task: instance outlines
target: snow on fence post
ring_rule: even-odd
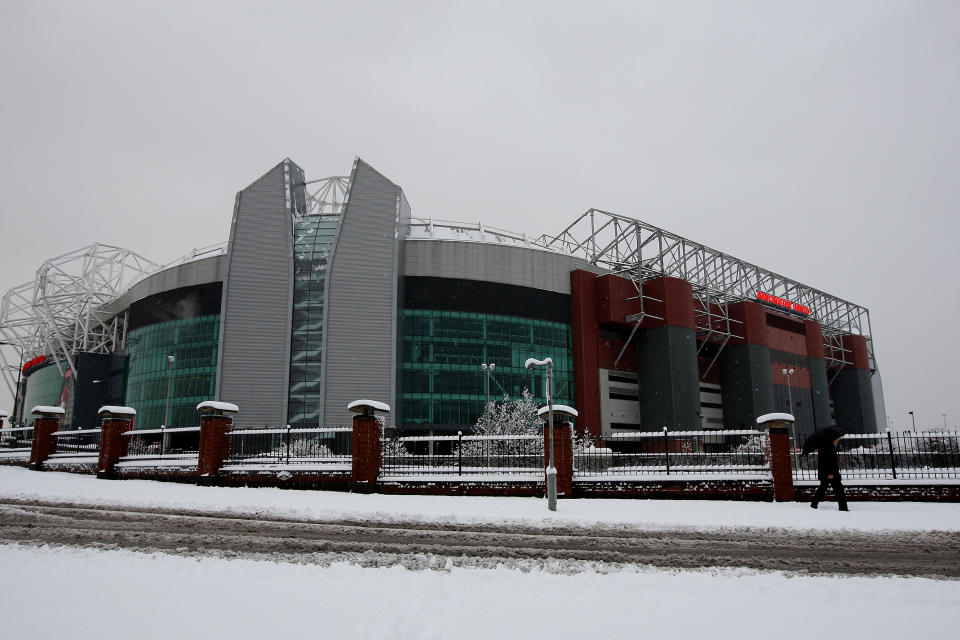
[[[764,451],[770,468],[773,481],[774,500],[778,502],[796,501],[793,479],[789,430],[795,421],[794,415],[783,413],[770,413],[758,417],[757,422],[760,427],[768,430]]]
[[[29,468],[35,470],[42,470],[44,463],[54,451],[56,447],[56,438],[53,434],[59,430],[62,418],[66,414],[62,407],[42,406],[34,406],[31,411],[34,418],[34,425],[33,438],[29,463]]]
[[[133,408],[117,406],[102,406],[97,413],[101,421],[101,433],[97,471],[97,478],[114,478],[114,467],[121,457],[127,455],[130,439],[123,434],[131,429],[136,412]]]
[[[558,495],[572,496],[573,465],[573,426],[570,420],[578,415],[577,411],[573,408],[565,405],[553,405],[553,426],[554,462],[557,475],[557,491]],[[549,447],[550,439],[549,430],[552,426],[547,424],[549,411],[547,407],[542,407],[538,412],[544,423],[544,467],[549,465]]]
[[[224,460],[230,455],[230,438],[229,433],[232,429],[232,416],[239,412],[237,405],[223,402],[207,401],[197,405],[197,410],[200,414],[200,437],[197,475],[201,478],[207,478],[217,476]]]
[[[380,420],[375,415],[377,411],[384,412],[390,412],[390,407],[386,403],[363,399],[354,401],[348,404],[348,410],[356,414],[353,419],[352,446],[352,482],[357,483],[375,484],[380,474],[383,457],[382,439],[383,431]]]
[[[7,419],[9,415],[8,412],[0,410],[0,429],[2,429],[4,420]]]

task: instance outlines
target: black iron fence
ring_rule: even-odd
[[[11,427],[0,429],[0,457],[28,457],[32,448],[33,434],[33,427]]]
[[[199,453],[200,426],[186,427],[132,430],[126,432],[122,435],[129,439],[127,453],[120,461],[128,466],[132,464],[158,463],[167,464],[196,464]]]
[[[587,439],[575,441],[574,451],[574,480],[587,480],[615,476],[619,478],[634,476],[648,478],[652,476],[687,476],[699,474],[724,475],[731,478],[742,477],[748,478],[769,477],[770,471],[764,452],[764,433],[756,430],[664,431],[658,432],[639,432],[615,434],[597,442]]]
[[[63,430],[52,433],[55,438],[55,450],[50,454],[50,459],[63,458],[97,458],[99,454],[99,447],[101,432],[100,428],[93,429]]]
[[[881,434],[849,434],[842,437],[837,447],[842,478],[871,478],[895,480],[950,478],[960,478],[960,435],[956,432],[906,432],[894,433],[889,431]],[[800,480],[817,480],[818,453],[801,456],[798,447],[793,446],[793,478]]]
[[[399,437],[383,440],[384,455],[382,476],[448,476],[455,477],[488,475],[495,476],[497,480],[518,479],[526,480],[542,479],[545,467],[543,437],[538,435],[491,436],[475,435],[460,435]]]
[[[352,428],[293,428],[289,427],[283,428],[271,428],[234,430],[229,433],[231,441],[230,455],[224,467],[236,467],[252,468],[296,465],[301,468],[310,464],[331,471],[350,471],[352,463]]]

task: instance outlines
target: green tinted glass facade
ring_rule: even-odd
[[[409,309],[403,311],[401,379],[402,411],[400,426],[445,429],[472,427],[484,411],[486,374],[481,368],[482,363],[497,364],[490,385],[491,400],[501,401],[505,393],[513,400],[519,397],[527,387],[541,403],[545,403],[543,370],[527,371],[524,366],[525,359],[552,357],[554,364],[554,402],[573,406],[573,365],[571,328],[569,324],[509,316],[476,313]]]
[[[321,394],[320,379],[324,315],[324,299],[329,251],[337,232],[340,216],[324,214],[308,216],[296,222],[294,236],[294,293],[290,363],[290,386],[288,402],[288,423],[295,427],[318,427]]]
[[[61,397],[64,383],[64,376],[60,371],[56,364],[51,363],[31,373],[28,378],[24,401],[23,420],[25,426],[33,426],[34,416],[30,413],[33,406],[57,406]]]
[[[214,399],[219,331],[219,314],[189,319],[171,320],[132,330],[127,335],[126,350],[129,357],[128,364],[125,403],[137,410],[135,427],[146,429],[159,427],[164,422],[168,377],[168,355],[174,355],[170,388],[169,419],[167,426],[194,426],[199,424],[199,416],[196,410],[197,403]]]

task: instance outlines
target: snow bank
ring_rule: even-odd
[[[851,513],[839,513],[834,502],[823,503],[818,511],[811,510],[805,503],[780,503],[691,500],[561,499],[557,512],[548,512],[544,498],[363,495],[342,492],[296,491],[273,488],[200,487],[192,485],[136,480],[108,481],[91,476],[51,472],[41,473],[18,467],[0,467],[0,497],[41,499],[58,502],[80,501],[105,505],[127,505],[250,514],[267,514],[300,519],[364,519],[478,523],[509,523],[548,527],[600,524],[648,529],[679,528],[703,529],[744,527],[871,531],[884,530],[933,530],[960,531],[960,504],[851,502]]]

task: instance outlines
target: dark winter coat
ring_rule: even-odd
[[[818,463],[818,477],[820,481],[824,481],[828,480],[830,475],[834,475],[839,479],[840,473],[838,455],[835,447],[832,442],[821,445],[819,448]]]

